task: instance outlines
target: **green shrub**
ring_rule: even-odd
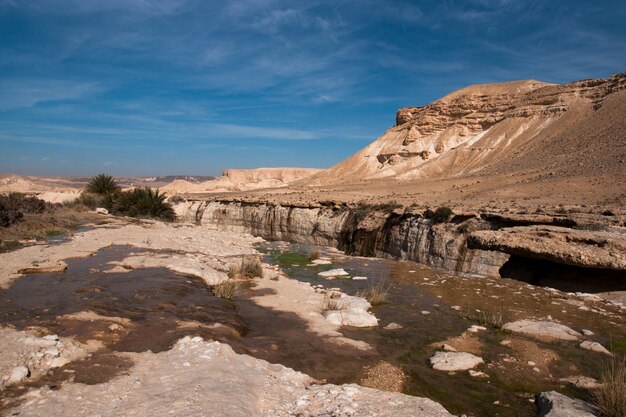
[[[145,188],[137,188],[132,190],[111,194],[105,197],[106,200],[104,205],[111,211],[116,214],[122,214],[134,217],[149,217],[169,221],[175,220],[176,216],[171,204],[166,202],[166,195],[156,190]]]
[[[118,192],[120,188],[113,177],[109,175],[105,174],[100,174],[91,178],[87,185],[86,190],[89,193],[100,195],[104,195],[111,194]]]

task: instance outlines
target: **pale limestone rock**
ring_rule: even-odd
[[[570,398],[554,391],[540,393],[536,399],[536,403],[538,411],[537,417],[594,417],[598,415],[598,410],[590,404],[584,401]]]
[[[319,272],[318,275],[325,278],[331,279],[339,277],[342,277],[349,276],[349,273],[347,272],[342,268],[335,268],[337,269],[332,269],[328,271]]]
[[[444,371],[462,371],[471,369],[484,362],[482,358],[466,352],[437,352],[428,360],[434,369]]]
[[[95,213],[104,215],[108,215],[109,213],[107,209],[99,207],[95,209]]]
[[[508,323],[503,326],[504,329],[512,332],[525,334],[531,336],[539,338],[574,341],[582,338],[582,334],[579,333],[568,327],[558,323],[546,321],[525,320],[527,319]]]
[[[603,346],[600,343],[591,341],[583,341],[579,346],[580,348],[592,351],[609,355],[612,355],[610,351],[609,351]]]
[[[14,368],[13,369],[8,377],[6,382],[8,385],[15,384],[19,383],[26,379],[30,374],[28,367],[22,365]]]

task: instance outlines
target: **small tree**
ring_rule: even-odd
[[[101,195],[110,195],[118,192],[120,188],[115,180],[112,176],[105,174],[100,174],[91,178],[86,188],[86,192]]]

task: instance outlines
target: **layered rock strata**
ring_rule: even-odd
[[[500,276],[500,270],[511,256],[522,256],[526,259],[538,259],[580,268],[605,269],[624,276],[624,235],[610,229],[600,232],[583,231],[551,224],[577,225],[575,221],[565,218],[550,218],[544,215],[536,221],[546,226],[537,226],[529,219],[524,219],[528,226],[506,227],[510,224],[505,217],[486,214],[471,213],[454,216],[447,221],[438,223],[433,219],[424,218],[421,214],[396,210],[342,206],[329,203],[306,206],[292,206],[234,201],[198,201],[183,203],[177,207],[178,214],[185,220],[212,224],[224,230],[249,233],[268,239],[337,247],[352,255],[410,260],[449,272],[480,276]],[[517,237],[527,235],[528,239],[521,243]]]

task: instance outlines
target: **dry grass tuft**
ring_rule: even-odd
[[[367,288],[363,290],[357,291],[357,296],[364,298],[372,305],[378,305],[382,304],[386,302],[388,298],[388,293],[390,286],[386,281],[381,279],[377,282],[372,284]]]
[[[240,283],[231,279],[230,279],[218,284],[213,286],[213,294],[218,297],[226,299],[232,299],[236,294],[240,285]]]
[[[465,316],[470,320],[478,322],[479,324],[497,329],[501,329],[503,327],[504,321],[503,315],[501,307],[493,307],[487,310],[483,309],[479,311],[475,311],[469,312]]]
[[[601,370],[601,386],[592,390],[591,393],[594,404],[601,410],[603,416],[608,417],[626,417],[626,357],[614,357],[605,362]]]
[[[336,298],[331,295],[326,294],[322,301],[320,309],[322,313],[327,311],[340,310],[340,305]]]
[[[228,275],[229,278],[235,278],[238,276],[244,276],[250,278],[256,277],[263,278],[263,269],[262,264],[259,258],[255,256],[247,256],[242,259],[240,264],[231,264],[229,268]]]

